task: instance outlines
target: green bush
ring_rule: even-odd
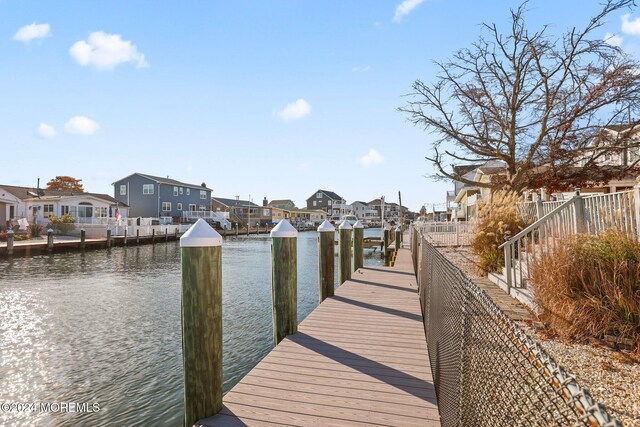
[[[76,220],[68,214],[64,214],[60,217],[56,217],[54,214],[49,217],[49,222],[46,227],[55,231],[60,234],[67,234],[75,228],[74,224]]]
[[[42,235],[44,228],[39,224],[35,223],[28,226],[28,231],[32,238],[40,237]]]
[[[583,340],[589,337],[603,338],[607,335],[626,340],[631,340],[636,351],[640,353],[640,243],[618,230],[610,230],[598,236],[586,235],[577,235],[559,242],[553,250],[543,253],[533,266],[531,274],[531,282],[536,300],[542,311],[541,318],[549,328],[565,338]]]

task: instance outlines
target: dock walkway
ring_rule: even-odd
[[[404,248],[398,254],[394,267],[365,267],[353,273],[353,278],[338,288],[335,296],[324,301],[299,325],[298,333],[287,337],[277,346],[232,389],[223,398],[224,408],[216,416],[198,421],[197,426],[262,426],[285,425],[316,426],[440,426],[440,421],[424,332],[416,282],[409,250]]]

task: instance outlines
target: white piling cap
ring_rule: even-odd
[[[360,222],[362,221],[358,220],[354,223],[353,227],[354,229],[359,228],[357,229],[364,228],[364,225]]]
[[[384,224],[384,230],[391,230],[392,227],[391,226],[388,222],[385,221]]]
[[[184,235],[180,239],[180,247],[213,247],[222,245],[222,238],[220,234],[201,218],[196,223],[192,225]]]
[[[296,238],[298,235],[298,231],[285,219],[283,219],[271,230],[270,235],[273,238]]]
[[[350,230],[353,228],[350,223],[349,221],[345,220],[340,224],[339,228],[340,230],[347,229],[345,230]]]
[[[321,224],[317,229],[318,232],[335,232],[335,228],[328,220],[324,220]]]

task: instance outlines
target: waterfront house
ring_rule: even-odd
[[[351,204],[352,211],[355,216],[364,224],[373,223],[379,221],[378,211],[365,202],[360,201],[356,201]]]
[[[393,202],[384,202],[383,204],[382,199],[378,198],[366,203],[371,209],[375,210],[374,216],[371,216],[371,222],[377,223],[381,222],[381,218],[383,218],[387,221],[394,221],[398,219],[400,215],[400,206]],[[404,213],[408,212],[408,208],[403,205],[402,210],[403,214]],[[384,217],[382,214],[382,205],[384,205]]]
[[[295,225],[308,227],[311,226],[317,226],[325,220],[328,216],[327,212],[320,210],[312,210],[294,209],[289,211],[291,219],[290,222]]]
[[[106,224],[110,218],[115,219],[117,213],[123,218],[128,216],[128,206],[105,194],[42,189],[31,187],[0,185],[0,225],[7,226],[10,221],[13,225],[20,219],[25,218],[31,223],[35,222],[46,225],[51,215],[60,216],[67,214],[74,218],[76,223],[83,224]]]
[[[333,209],[334,205],[342,205],[346,204],[346,200],[340,196],[333,192],[325,190],[319,189],[311,196],[306,200],[306,210],[323,210],[329,214],[330,216],[334,214]]]
[[[114,189],[114,197],[118,202],[126,204],[130,207],[128,216],[135,217],[170,218],[175,222],[194,217],[208,216],[212,190],[208,188],[205,183],[199,185],[186,183],[172,179],[138,173],[134,173],[113,183]]]
[[[274,225],[275,224],[284,219],[290,220],[290,211],[277,207],[271,207],[271,211],[272,215],[271,221]]]
[[[211,200],[211,210],[215,212],[223,212],[228,213],[228,218],[231,223],[237,223],[244,227],[249,223],[254,228],[257,224],[263,226],[272,221],[272,208],[268,206],[260,206],[248,200],[241,200],[238,195],[235,199],[227,198],[213,197]]]

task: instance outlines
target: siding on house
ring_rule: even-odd
[[[157,217],[164,216],[179,217],[190,210],[203,211],[210,211],[211,189],[199,185],[184,183],[179,181],[142,174],[136,173],[112,183],[114,187],[114,196],[117,200],[130,206],[129,211],[129,217]]]

